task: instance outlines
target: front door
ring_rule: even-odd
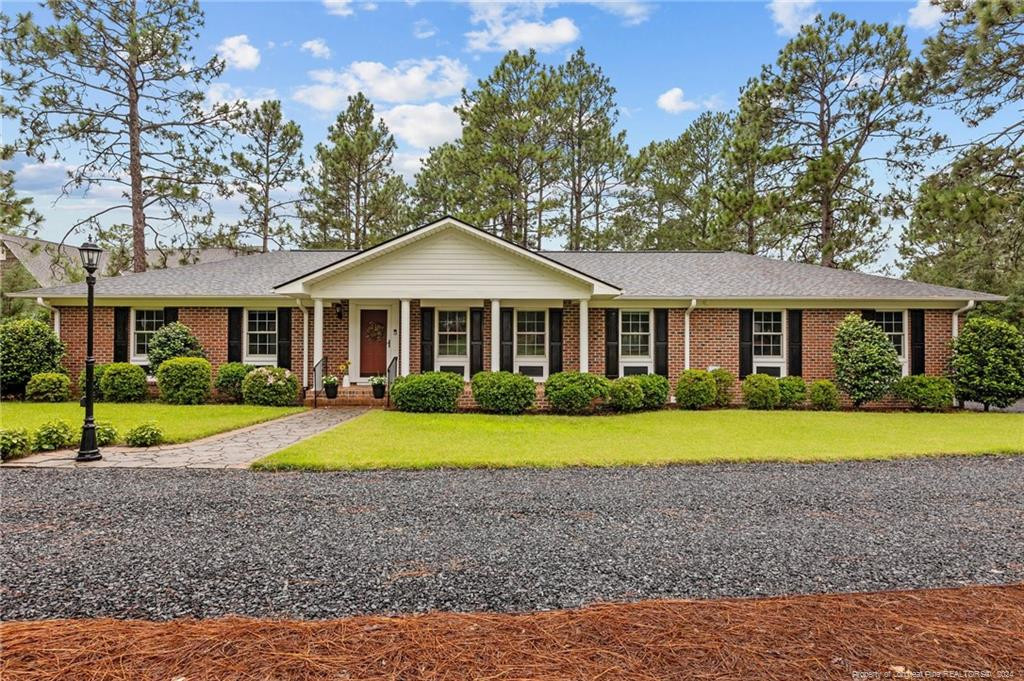
[[[387,325],[387,310],[381,309],[361,309],[360,314],[360,377],[366,377],[385,374],[387,368],[387,344],[388,340]]]

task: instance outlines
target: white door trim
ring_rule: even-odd
[[[349,353],[350,365],[349,369],[350,383],[355,384],[368,384],[369,378],[360,376],[361,317],[361,310],[387,310],[387,315],[388,338],[387,343],[387,360],[388,364],[397,356],[399,351],[398,302],[385,303],[365,302],[358,303],[349,301]]]

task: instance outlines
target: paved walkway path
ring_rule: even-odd
[[[87,463],[75,463],[73,450],[39,453],[3,464],[4,467],[63,468],[245,468],[254,461],[339,424],[364,412],[366,408],[321,408],[186,443],[147,448],[114,447],[102,448],[103,460]]]

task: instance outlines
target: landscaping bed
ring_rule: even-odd
[[[750,678],[779,679],[921,678],[927,673],[968,678],[1007,678],[1021,671],[1024,649],[1024,585],[999,587],[704,601],[650,601],[631,604],[603,604],[581,609],[515,615],[487,613],[388,617],[368,616],[326,621],[263,620],[234,618],[161,622],[103,620],[61,620],[0,623],[0,637],[4,642],[0,674],[11,681],[78,678],[99,680],[216,679],[406,678],[429,679],[476,678],[500,679],[607,678],[654,679],[675,678],[684,670],[688,679]]]

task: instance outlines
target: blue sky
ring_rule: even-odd
[[[621,121],[633,151],[653,140],[675,137],[702,111],[733,108],[740,87],[770,61],[801,24],[820,12],[841,11],[854,19],[905,24],[914,51],[936,29],[939,16],[927,1],[826,3],[809,0],[758,2],[528,2],[524,3],[358,2],[327,0],[320,2],[205,2],[206,25],[194,51],[198,61],[219,53],[229,65],[208,96],[212,99],[281,99],[285,115],[301,124],[308,156],[351,93],[364,90],[391,127],[400,145],[395,166],[410,179],[428,147],[458,136],[458,121],[451,109],[461,90],[487,75],[506,50],[536,48],[545,62],[558,63],[581,45],[617,87]],[[41,236],[57,239],[85,210],[111,200],[100,191],[88,198],[66,198],[54,203],[65,169],[59,164],[18,163],[17,188],[34,199],[47,218]],[[5,12],[30,10],[28,3],[7,2]],[[234,209],[222,202],[218,218],[229,221]],[[127,211],[112,221],[128,222]],[[945,126],[957,127],[947,116]]]

